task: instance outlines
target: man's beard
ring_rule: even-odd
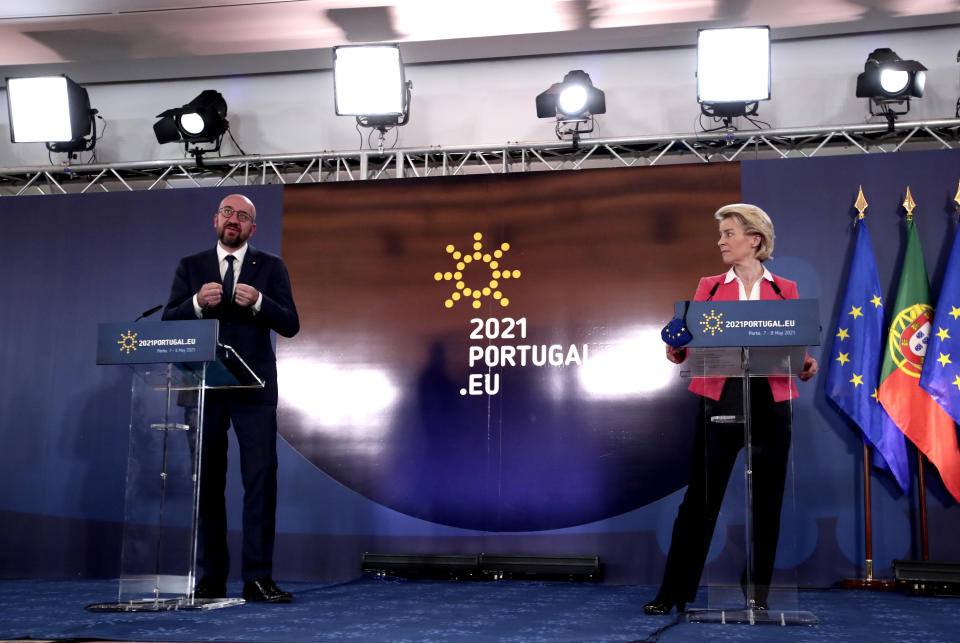
[[[234,229],[237,235],[231,239],[227,237],[228,227],[223,227],[218,236],[221,243],[226,247],[231,249],[240,247],[245,241],[242,237],[242,232],[238,229]]]

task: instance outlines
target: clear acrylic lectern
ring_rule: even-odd
[[[98,363],[127,363],[132,367],[131,404],[120,573],[117,603],[98,603],[87,607],[94,611],[162,611],[180,609],[209,609],[244,603],[242,599],[195,599],[199,493],[204,399],[208,390],[235,388],[263,388],[263,381],[249,368],[231,347],[216,344],[216,320],[157,322],[147,324],[101,325],[101,346],[105,341],[109,350],[120,344],[122,354],[98,349]],[[150,362],[151,359],[180,357],[191,361]],[[181,343],[192,338],[198,343],[215,342],[209,347]],[[196,324],[212,325],[212,331]],[[127,334],[113,330],[122,327]],[[113,341],[115,335],[126,339]],[[177,347],[190,347],[182,352]]]
[[[705,318],[699,322],[692,314],[688,320],[695,336],[681,371],[681,377],[728,378],[739,384],[734,395],[727,394],[722,403],[705,405],[703,433],[704,441],[708,498],[723,499],[700,584],[706,588],[707,609],[688,608],[687,617],[690,622],[739,624],[814,625],[820,622],[813,613],[799,609],[797,566],[808,556],[809,534],[797,512],[795,474],[789,426],[794,412],[789,398],[785,399],[786,426],[752,417],[753,395],[769,395],[768,377],[781,378],[778,383],[783,390],[804,365],[807,345],[819,344],[816,302],[811,300],[751,302],[711,302],[689,310]],[[781,479],[778,472],[785,459],[782,511],[777,522],[775,495]],[[769,584],[757,585],[757,561],[773,567]],[[766,533],[758,552],[755,534]],[[732,472],[727,468],[738,450]],[[717,457],[717,452],[726,450],[727,456]]]

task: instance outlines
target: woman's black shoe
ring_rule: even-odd
[[[654,600],[644,606],[644,612],[648,615],[668,615],[675,604],[679,614],[685,611],[685,602],[679,602],[675,603],[671,601],[655,598]]]

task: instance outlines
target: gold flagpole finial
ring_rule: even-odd
[[[913,199],[908,185],[905,199],[902,205],[907,212],[907,221],[913,221],[913,211],[917,205]]]
[[[865,215],[865,209],[869,206],[863,194],[862,185],[859,188],[858,196],[854,205],[854,207],[859,211],[858,220],[864,219]],[[960,191],[958,191],[958,196],[960,196]]]

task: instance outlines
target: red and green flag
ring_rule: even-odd
[[[920,243],[913,219],[909,216],[907,224],[907,245],[891,322],[883,356],[878,399],[893,421],[938,470],[946,487],[953,497],[960,502],[960,458],[954,421],[919,384],[926,351],[933,329],[934,312],[929,295],[929,286]]]

